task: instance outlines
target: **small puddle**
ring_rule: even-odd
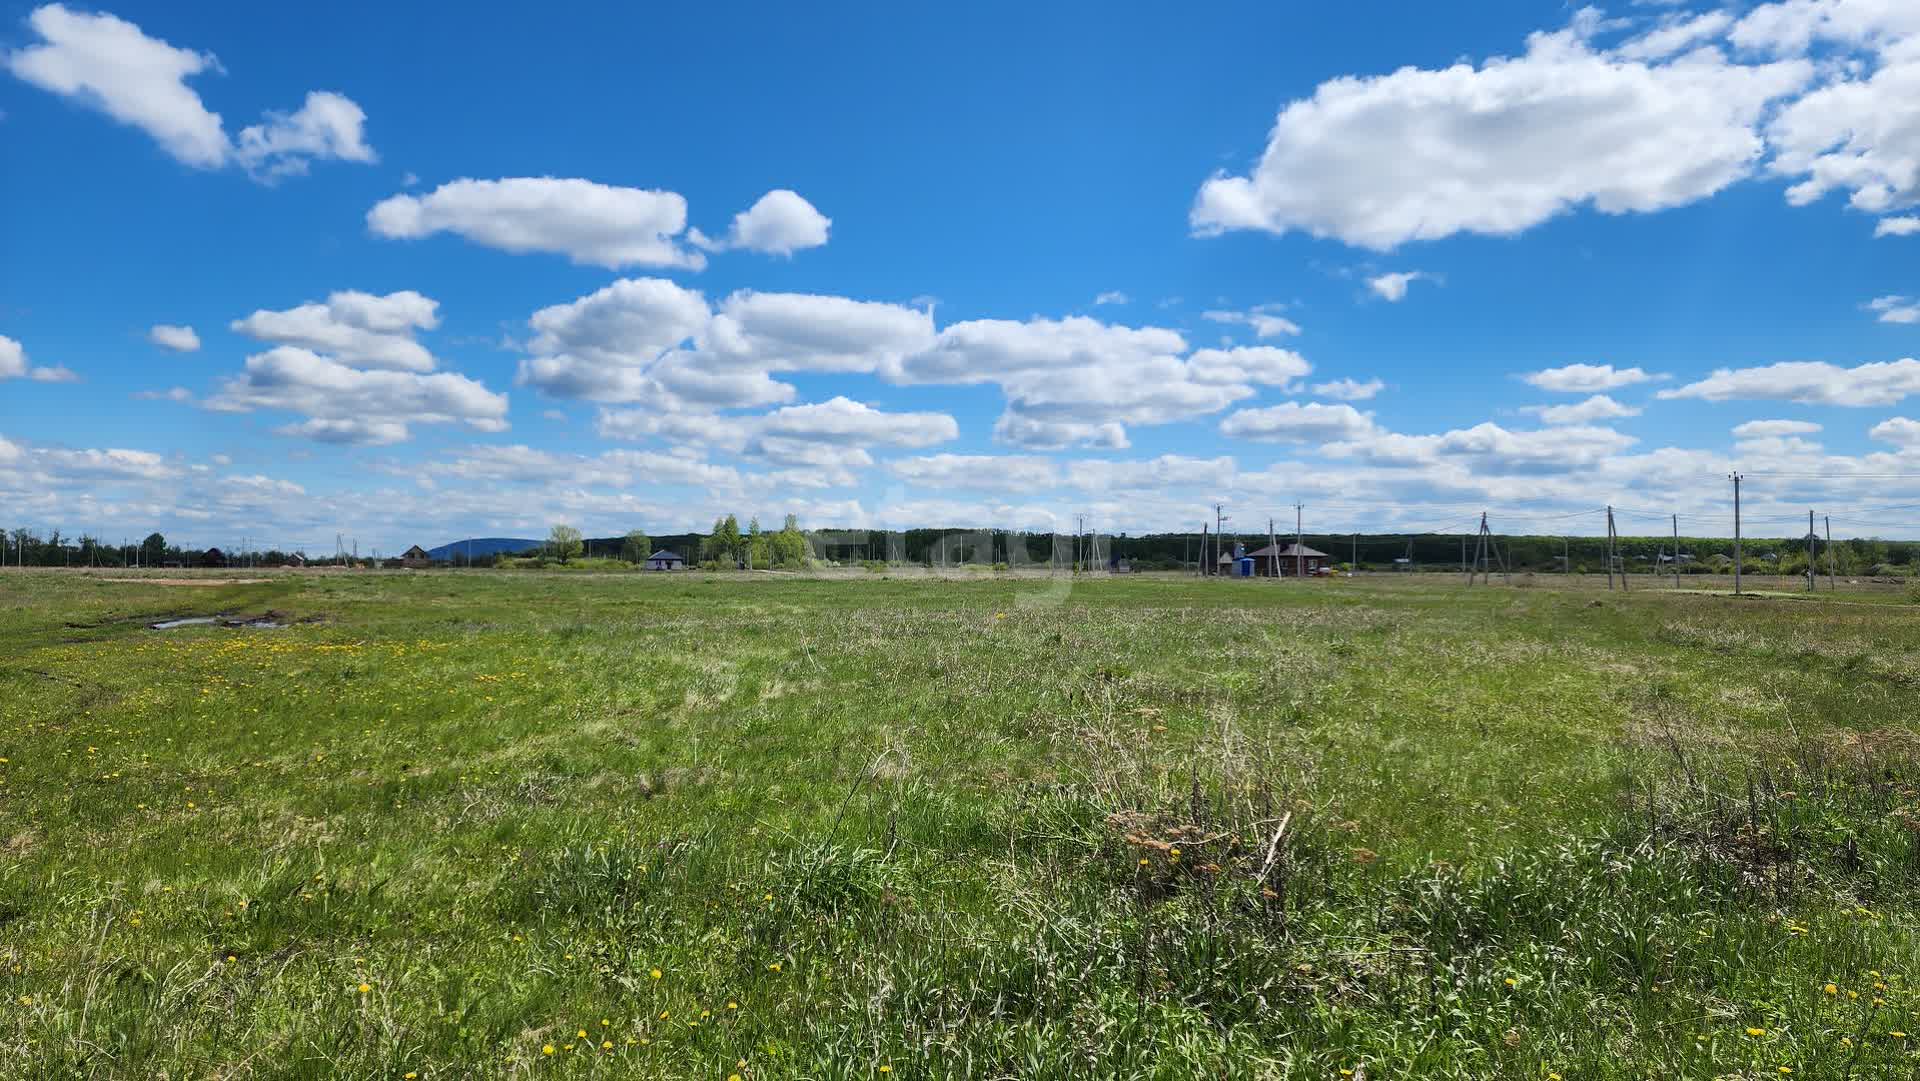
[[[266,616],[249,619],[235,618],[223,616],[207,616],[170,619],[148,624],[149,629],[157,631],[166,631],[193,626],[210,626],[214,625],[232,628],[257,629],[281,629],[287,624]]]

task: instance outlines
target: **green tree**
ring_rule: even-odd
[[[651,553],[652,544],[649,536],[643,531],[637,529],[627,532],[622,543],[622,558],[630,563],[643,563]]]
[[[770,561],[772,565],[783,567],[800,567],[806,565],[808,552],[806,540],[799,528],[796,516],[788,513],[781,530],[770,537]]]
[[[577,529],[567,525],[555,525],[551,530],[548,542],[550,550],[563,564],[580,554],[583,548],[582,533]]]
[[[140,544],[141,563],[149,566],[158,564],[164,561],[167,549],[167,544],[163,535],[157,532],[149,534]]]

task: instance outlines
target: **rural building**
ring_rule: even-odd
[[[200,565],[209,568],[224,568],[227,564],[227,559],[223,552],[216,547],[207,549],[201,559]]]
[[[306,558],[297,552],[288,556],[283,565],[289,568],[302,568],[306,566]]]
[[[1291,543],[1284,546],[1270,545],[1250,553],[1256,568],[1255,573],[1261,576],[1292,576],[1302,573],[1312,575],[1320,573],[1330,565],[1331,557],[1326,553],[1295,543]]]
[[[646,569],[663,571],[680,570],[685,568],[685,562],[683,558],[670,550],[662,549],[652,554],[646,561]]]
[[[408,548],[401,556],[401,566],[408,568],[423,568],[431,566],[432,558],[428,552],[416,544]]]

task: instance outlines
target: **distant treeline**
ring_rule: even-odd
[[[915,529],[907,530],[804,530],[813,558],[842,563],[886,562],[925,565],[1071,564],[1076,560],[1106,564],[1122,560],[1139,569],[1183,569],[1200,565],[1202,538],[1194,533],[1111,535],[1078,538],[1007,530]],[[1305,534],[1305,544],[1328,554],[1343,567],[1356,558],[1360,569],[1387,570],[1405,566],[1420,570],[1459,569],[1463,558],[1461,535]],[[1551,571],[1563,569],[1563,556],[1575,571],[1605,572],[1606,540],[1600,537],[1496,536],[1499,552],[1514,570]],[[1846,538],[1833,542],[1833,560],[1837,573],[1860,574],[1905,568],[1920,560],[1920,542]],[[1745,538],[1742,543],[1744,562],[1757,572],[1799,573],[1805,570],[1807,542],[1802,538]],[[1682,572],[1708,573],[1731,568],[1735,545],[1731,539],[1681,536],[1677,542]],[[1624,565],[1635,570],[1670,565],[1676,544],[1672,536],[1619,537],[1617,549]],[[655,536],[654,545],[682,554],[693,565],[712,553],[711,533]],[[1222,552],[1238,541],[1249,551],[1265,546],[1268,538],[1229,534]],[[620,537],[591,539],[590,551],[610,553],[618,549]],[[1828,545],[1820,539],[1815,544],[1815,563],[1823,573],[1827,568]],[[1472,537],[1467,537],[1467,558],[1472,558]],[[1279,537],[1282,546],[1295,539],[1289,534]]]
[[[789,518],[778,531],[728,530],[723,519],[715,532],[583,538],[581,555],[638,562],[660,548],[678,554],[692,566],[724,564],[789,567],[811,559],[841,564],[991,565],[1111,565],[1123,560],[1139,570],[1193,569],[1201,564],[1203,538],[1197,533],[1080,536],[1001,530],[928,529],[888,530],[802,530]],[[57,529],[43,536],[26,529],[5,530],[5,566],[283,566],[297,554],[271,550],[242,552],[180,547],[155,532],[136,545],[111,545],[89,535],[65,536]],[[1339,567],[1354,562],[1363,570],[1458,570],[1463,562],[1463,538],[1456,534],[1306,534],[1305,544],[1328,554]],[[1496,536],[1497,549],[1512,570],[1605,572],[1607,556],[1604,537]],[[1833,569],[1840,574],[1905,573],[1920,561],[1920,542],[1859,538],[1834,541],[1831,552]],[[1744,563],[1755,572],[1804,573],[1808,550],[1806,538],[1745,538]],[[1679,568],[1686,573],[1729,572],[1735,548],[1730,538],[1679,537]],[[1624,567],[1637,571],[1671,567],[1676,542],[1672,536],[1619,537],[1617,548]],[[1267,544],[1266,536],[1228,534],[1220,551],[1230,551],[1237,541],[1251,551]],[[1814,541],[1815,567],[1824,574],[1830,562],[1825,540]],[[307,559],[315,566],[337,562],[329,555]],[[796,559],[795,537],[804,538],[805,555]],[[474,557],[476,565],[494,565],[494,557]],[[1466,537],[1466,558],[1471,558],[1474,538]],[[523,555],[543,555],[538,544]],[[1278,537],[1282,546],[1294,540],[1289,534]]]

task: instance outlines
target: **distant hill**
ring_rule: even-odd
[[[539,540],[510,538],[473,538],[449,543],[428,550],[428,555],[435,560],[447,560],[466,557],[470,553],[473,559],[489,557],[502,552],[518,553],[539,547],[543,542]]]

